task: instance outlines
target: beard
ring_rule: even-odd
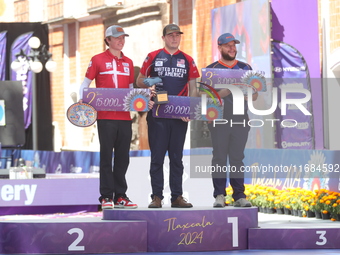
[[[230,61],[235,60],[237,53],[237,51],[234,57],[231,57],[229,54],[222,51],[221,54],[222,58],[227,61]]]

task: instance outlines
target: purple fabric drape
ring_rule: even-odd
[[[27,129],[31,123],[32,109],[32,73],[29,69],[29,65],[27,60],[22,60],[22,68],[16,72],[13,70],[11,70],[11,80],[17,81],[21,81],[23,86],[23,99],[24,115],[24,119],[25,129]],[[18,60],[16,55],[20,54],[21,50],[22,50],[24,54],[28,55],[31,49],[28,44],[28,40],[33,36],[33,32],[30,32],[23,34],[16,38],[11,47],[11,56],[10,61],[12,62]]]
[[[5,80],[6,72],[6,53],[7,35],[7,31],[3,31],[1,32],[0,33],[0,80],[3,81]]]
[[[313,116],[312,99],[303,105],[312,115],[306,115],[298,108],[293,104],[287,106],[286,115],[281,115],[281,106],[276,111],[276,118],[280,120],[280,124],[276,125],[276,134],[279,148],[288,149],[315,149],[314,138]],[[272,61],[274,69],[274,87],[278,87],[278,94],[281,95],[282,89],[285,88],[302,88],[311,92],[309,69],[306,62],[299,52],[293,47],[285,43],[277,41],[272,41],[272,48],[273,52]],[[305,97],[299,93],[288,93],[287,98],[292,99],[296,99]],[[293,127],[287,127],[289,121]],[[285,121],[286,125],[281,125],[282,121]]]

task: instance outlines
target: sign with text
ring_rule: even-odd
[[[97,188],[99,184],[98,178],[81,178],[77,179],[77,188],[75,189],[73,185],[75,180],[72,178],[67,178],[65,179],[32,179],[12,180],[8,181],[8,179],[0,180],[0,208],[4,207],[27,206],[51,206],[60,205],[64,206],[69,205],[74,205],[74,199],[78,197],[77,205],[89,205],[98,203]],[[52,201],[50,198],[50,194],[58,194]]]
[[[222,104],[214,98],[207,98],[206,103],[202,106],[202,101],[201,97],[196,97],[174,96],[168,96],[169,103],[165,104],[154,105],[153,109],[153,116],[157,118],[180,118],[185,117],[196,120],[211,121],[215,119],[223,119],[223,99]],[[206,109],[205,113],[207,114],[202,114],[202,107]]]
[[[98,111],[135,111],[144,112],[149,110],[148,103],[150,99],[150,89],[125,89],[117,88],[119,89],[109,88],[85,88],[83,92],[83,102],[88,104],[94,107]]]
[[[208,85],[215,87],[219,84],[238,84],[242,83],[246,84],[251,85],[257,89],[257,91],[265,91],[267,90],[266,86],[266,82],[263,71],[246,70],[238,69],[234,69],[212,68],[202,68],[202,81]]]

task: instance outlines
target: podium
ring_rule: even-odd
[[[222,208],[216,208],[208,207],[194,208],[160,208],[154,209],[144,208],[135,210],[125,209],[103,210],[103,220],[138,220],[147,222],[147,248],[148,252],[176,252],[180,251],[184,252],[193,251],[211,251],[234,250],[248,249],[248,229],[258,227],[258,211],[257,207],[243,208],[228,207]]]

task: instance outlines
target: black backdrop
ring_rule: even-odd
[[[37,131],[38,135],[37,146],[37,150],[53,150],[53,138],[52,115],[51,99],[50,76],[48,71],[44,68],[42,72],[36,75],[36,89],[37,98],[32,100],[37,100]],[[39,23],[0,23],[0,32],[7,31],[6,60],[6,80],[10,80],[10,55],[11,46],[17,37],[24,33],[33,32],[33,35],[39,38],[42,44],[46,45],[47,49],[49,45],[48,40],[48,25]],[[32,130],[32,123],[25,131],[25,143],[22,148],[25,149],[33,149]]]
[[[9,148],[18,147],[22,147],[25,143],[24,117],[23,107],[22,106],[22,83],[19,81],[0,81],[0,99],[5,100],[5,116],[6,126],[0,126],[0,141],[2,147],[11,147]]]

